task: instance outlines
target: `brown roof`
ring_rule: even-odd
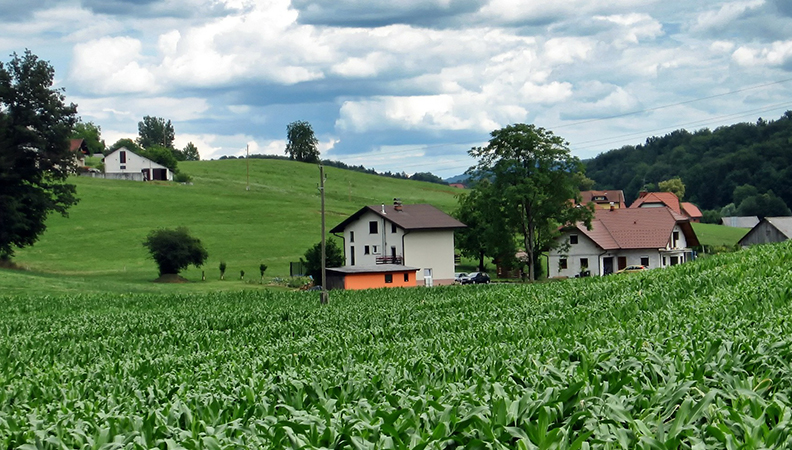
[[[668,207],[660,208],[633,208],[609,210],[596,210],[590,231],[581,223],[577,223],[578,230],[587,236],[604,250],[625,249],[664,248],[669,242],[674,226],[679,225],[685,235],[688,246],[700,245],[688,218],[676,213]]]
[[[362,208],[329,231],[333,233],[343,232],[347,225],[356,220],[366,212],[370,211],[395,224],[399,227],[406,230],[420,230],[448,229],[465,228],[464,224],[433,206],[428,204],[406,204],[401,206],[401,211],[398,211],[394,205],[370,205]]]
[[[644,204],[659,203],[669,207],[678,214],[681,214],[680,203],[678,198],[674,193],[668,192],[642,192],[639,197],[630,206],[630,208],[638,208]]]
[[[682,202],[681,204],[682,212],[686,215],[691,218],[702,218],[703,215],[697,206],[689,202]]]
[[[78,151],[84,154],[88,154],[90,152],[89,151],[86,144],[85,145],[84,139],[71,139],[70,142],[70,149],[73,153]]]
[[[582,204],[586,204],[590,202],[604,202],[608,203],[613,202],[621,208],[625,208],[626,207],[624,195],[622,190],[604,190],[600,191],[596,190],[591,190],[587,191],[581,191]],[[604,197],[606,200],[594,200],[595,197]]]

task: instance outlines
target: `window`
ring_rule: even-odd
[[[385,274],[385,283],[393,283],[393,275],[391,274]]]
[[[395,223],[391,223],[391,233],[397,233],[397,227]]]
[[[588,268],[588,258],[581,258],[580,261],[580,267],[582,271],[584,268]]]
[[[124,165],[120,165],[120,169],[123,170],[127,169],[126,168],[126,166]]]
[[[647,257],[641,257],[640,262],[641,265],[645,267],[648,267],[649,265],[649,258]]]
[[[369,255],[370,253],[370,246],[366,245],[365,247],[364,245],[364,253],[365,255]]]
[[[370,220],[369,225],[370,234],[378,234],[378,222],[376,221],[371,221]]]
[[[374,255],[379,254],[379,250],[378,246],[374,245],[373,247],[372,245],[372,251]]]
[[[355,248],[354,246],[350,246],[350,265],[353,266],[355,265]]]
[[[568,267],[568,263],[566,258],[564,258],[559,260],[559,268],[563,270],[567,269]]]
[[[573,245],[578,244],[578,236],[576,235],[570,235],[569,240],[570,244]]]
[[[679,264],[679,258],[676,256],[672,256],[670,259],[670,263],[672,266],[675,265]]]
[[[677,246],[677,244],[679,240],[679,233],[678,231],[674,231],[672,236],[672,245],[675,249]]]
[[[409,273],[404,273],[404,282],[409,282]]]
[[[666,259],[665,255],[662,259],[662,265],[665,266],[667,265]]]
[[[126,162],[126,151],[121,151],[119,154],[120,161],[118,161],[122,164],[125,164]]]
[[[354,231],[350,231],[350,243],[354,243]]]

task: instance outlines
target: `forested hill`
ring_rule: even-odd
[[[766,210],[767,215],[780,215],[774,209],[782,209],[777,197],[781,198],[786,205],[792,205],[792,111],[773,121],[759,120],[755,123],[742,123],[710,130],[705,129],[691,133],[685,130],[678,130],[662,137],[651,137],[642,145],[625,147],[607,152],[585,162],[587,176],[595,181],[594,189],[623,189],[629,205],[636,198],[642,187],[647,185],[650,190],[663,180],[680,177],[686,186],[684,200],[695,203],[703,210],[720,210],[726,206],[729,213],[750,213],[755,209]]]

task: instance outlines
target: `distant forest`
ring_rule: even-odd
[[[585,162],[587,176],[595,181],[594,189],[622,189],[629,205],[641,190],[656,190],[659,182],[676,177],[680,177],[686,188],[683,200],[692,202],[702,209],[725,215],[789,215],[788,205],[792,205],[792,111],[787,111],[779,120],[767,121],[760,118],[756,123],[741,123],[712,130],[704,129],[692,133],[682,129],[660,137],[650,137],[644,145],[628,146],[607,152]]]

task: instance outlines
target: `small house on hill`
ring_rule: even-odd
[[[758,244],[773,243],[782,242],[792,238],[792,217],[766,217],[750,230],[738,243],[740,246],[745,247]]]
[[[587,191],[581,191],[581,202],[584,206],[589,203],[594,203],[596,208],[601,209],[610,209],[611,205],[615,208],[626,208],[625,198],[622,190],[604,190],[602,191],[591,190]]]
[[[74,154],[75,160],[76,165],[80,167],[85,166],[86,162],[85,158],[90,155],[90,151],[85,142],[84,139],[70,139],[70,151]]]
[[[570,277],[589,269],[592,275],[606,275],[625,268],[629,265],[641,265],[651,268],[665,267],[679,264],[692,259],[691,247],[699,245],[697,237],[690,223],[690,219],[665,206],[656,208],[596,209],[591,231],[582,222],[566,228],[558,239],[556,248],[549,253],[549,276]]]
[[[155,162],[145,157],[139,155],[123,147],[122,147],[107,155],[103,160],[105,167],[105,178],[124,179],[139,181],[160,180],[173,181],[173,172],[166,167]]]
[[[342,273],[347,281],[354,279],[354,283],[346,283],[347,288],[359,288],[406,285],[454,284],[454,231],[465,225],[431,205],[425,204],[404,205],[396,199],[393,205],[372,205],[363,207],[329,231],[344,240],[345,267],[328,269],[328,274],[335,274],[337,279]]]
[[[699,208],[689,202],[680,202],[676,194],[669,192],[641,192],[638,199],[630,205],[630,208],[640,208],[667,207],[676,213],[686,216],[693,222],[699,222],[703,216]]]

